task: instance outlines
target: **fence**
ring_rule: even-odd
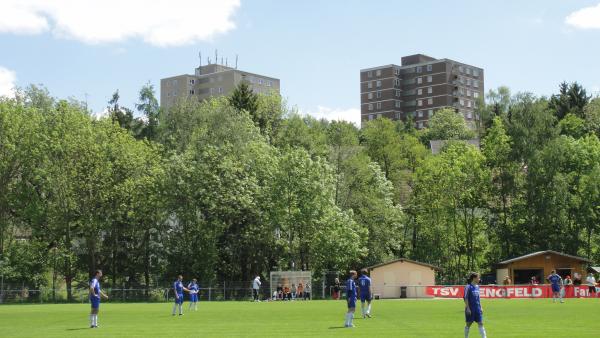
[[[25,289],[8,289],[0,292],[0,304],[23,303],[88,303],[88,288],[72,288],[72,300],[68,301],[66,289],[58,289],[44,288],[37,290]],[[378,286],[373,285],[374,299],[393,299],[404,298],[421,299],[444,298],[463,298],[464,285],[428,286],[393,285]],[[552,293],[550,285],[513,285],[509,286],[481,285],[480,290],[480,298],[552,298]],[[174,296],[172,288],[129,289],[103,288],[103,292],[109,296],[111,302],[166,302],[173,301]],[[249,281],[244,288],[245,282],[235,282],[200,288],[199,301],[223,301],[227,300],[248,301],[252,299],[252,291]],[[587,286],[570,286],[565,287],[561,292],[565,298],[587,298],[596,297],[600,293],[592,294]],[[270,286],[263,283],[260,289],[261,300],[271,300]],[[333,291],[333,286],[326,286],[324,290],[318,289],[325,295],[325,299],[331,299]],[[345,300],[345,287],[341,285],[341,292],[340,299]],[[313,292],[313,299],[321,299],[321,292]],[[189,299],[186,294],[186,301]]]

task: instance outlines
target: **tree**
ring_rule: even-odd
[[[117,122],[120,127],[130,131],[132,135],[136,136],[140,135],[143,125],[142,121],[134,118],[132,110],[128,108],[120,106],[119,101],[120,97],[118,89],[113,94],[111,98],[108,102],[109,106],[106,106],[110,117],[113,122]]]
[[[549,102],[549,107],[554,113],[558,120],[562,119],[570,113],[578,117],[583,118],[584,116],[583,112],[584,108],[590,100],[592,96],[588,96],[586,90],[576,82],[569,84],[566,82],[562,82],[559,87],[559,94],[552,95]]]
[[[435,140],[467,140],[475,137],[474,131],[469,128],[466,123],[463,116],[451,108],[445,108],[437,111],[430,120],[428,129],[425,135],[426,141]]]
[[[600,98],[596,97],[588,103],[584,109],[584,113],[586,125],[588,130],[595,133],[600,138]]]
[[[247,81],[241,81],[228,98],[229,102],[233,107],[239,111],[244,111],[248,112],[255,122],[259,122],[255,119],[258,109],[259,105],[258,100],[258,95],[254,93]]]
[[[581,138],[587,133],[586,129],[585,122],[582,118],[578,117],[571,113],[568,113],[563,119],[559,121],[558,125],[559,131],[560,129],[560,134],[570,136],[574,138]]]
[[[141,138],[146,138],[150,140],[157,140],[158,125],[160,112],[158,101],[155,96],[154,88],[152,84],[148,83],[142,87],[139,93],[139,103],[136,104],[136,109],[144,115],[146,119],[146,121],[140,134]]]

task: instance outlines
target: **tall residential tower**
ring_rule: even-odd
[[[437,59],[420,54],[401,57],[401,65],[392,64],[360,70],[361,114],[361,124],[379,117],[406,121],[410,119],[414,122],[417,128],[427,127],[429,119],[439,109],[446,107],[454,107],[458,113],[462,114],[469,125],[474,127],[480,118],[475,112],[476,105],[479,98],[483,98],[484,92],[484,73],[482,68],[469,65],[449,59]]]

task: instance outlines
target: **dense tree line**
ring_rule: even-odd
[[[404,256],[443,267],[440,282],[456,282],[469,270],[489,271],[496,261],[538,250],[552,249],[596,259],[600,259],[600,98],[591,98],[577,83],[561,85],[559,93],[548,98],[524,94],[511,95],[507,88],[492,90],[476,109],[481,118],[475,131],[452,109],[437,110],[426,130],[416,130],[413,124],[377,119],[360,128],[346,122],[330,122],[296,114],[278,95],[256,95],[243,83],[231,96],[204,101],[182,100],[167,111],[160,110],[152,85],[142,86],[135,112],[120,105],[117,90],[107,106],[108,117],[94,118],[80,101],[53,99],[46,90],[32,85],[14,98],[0,98],[0,268],[6,282],[36,286],[66,286],[70,298],[72,287],[84,283],[94,269],[103,268],[110,287],[148,287],[161,284],[180,272],[206,281],[249,280],[256,274],[267,276],[272,269],[308,269],[317,272],[363,267]],[[429,140],[448,140],[439,154],[431,155]],[[462,140],[480,137],[481,149]]]

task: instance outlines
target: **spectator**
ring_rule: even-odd
[[[304,294],[304,300],[310,300],[311,296],[311,288],[310,283],[307,283],[305,287]]]
[[[539,283],[536,277],[537,276],[532,276],[531,279],[530,284],[533,285],[538,285]]]
[[[283,298],[283,288],[281,284],[278,284],[276,291],[277,291],[277,298],[278,300],[282,300]]]
[[[509,276],[505,276],[504,280],[503,281],[503,285],[506,286],[511,285],[512,283],[512,281]]]
[[[304,290],[303,283],[299,283],[297,289],[297,297],[298,299],[302,299],[304,294]]]
[[[592,273],[590,272],[587,277],[586,280],[586,282],[588,286],[588,292],[590,295],[591,297],[592,293],[595,298],[596,294],[596,281]]]
[[[333,287],[333,291],[332,296],[334,300],[338,300],[340,297],[340,282],[338,278],[335,278],[335,279]]]
[[[258,276],[256,276],[253,282],[253,299],[255,302],[259,302],[259,291],[261,284],[260,277]]]
[[[289,286],[286,285],[284,288],[284,293],[283,300],[291,300],[291,294]]]
[[[297,289],[295,284],[292,284],[291,293],[292,300],[295,300],[296,298],[297,293]]]
[[[576,286],[580,286],[582,284],[581,275],[578,273],[574,273],[573,285]]]

